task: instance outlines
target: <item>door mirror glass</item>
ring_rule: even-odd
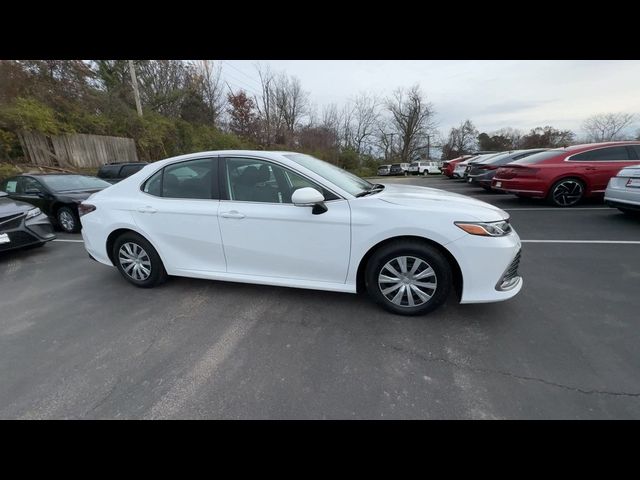
[[[321,193],[315,189],[310,187],[303,187],[303,188],[296,189],[292,195],[292,202],[297,206],[311,206],[323,202],[325,199]]]

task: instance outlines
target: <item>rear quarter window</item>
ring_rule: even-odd
[[[548,151],[537,153],[511,163],[514,164],[523,165],[527,165],[539,163],[561,155],[566,152],[562,150],[556,150],[552,151]]]

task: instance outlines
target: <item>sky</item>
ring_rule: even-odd
[[[440,131],[444,134],[468,118],[472,120],[480,132],[490,132],[507,126],[527,131],[537,126],[551,125],[561,129],[570,129],[580,135],[583,120],[596,113],[624,112],[637,115],[638,119],[633,130],[640,128],[640,61],[543,60],[431,60],[261,60],[260,64],[269,64],[274,71],[283,71],[298,78],[320,112],[323,105],[334,103],[342,105],[360,91],[389,95],[397,86],[409,87],[416,83],[420,85],[428,100],[434,104]],[[223,60],[222,76],[233,87],[256,92],[260,91],[255,60]]]

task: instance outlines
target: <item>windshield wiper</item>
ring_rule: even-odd
[[[365,190],[355,195],[358,199],[358,197],[362,197],[368,195],[377,193],[381,191],[385,188],[385,186],[381,184],[374,184],[369,190]]]

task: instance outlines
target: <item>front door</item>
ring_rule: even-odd
[[[220,224],[229,273],[286,278],[337,283],[345,283],[350,253],[350,208],[348,202],[309,180],[277,164],[262,160],[246,158],[227,158],[224,162],[222,182],[225,193],[220,205]],[[291,204],[291,194],[300,187],[312,187],[322,192],[326,200],[327,211],[320,214],[312,214],[312,207],[299,207]]]

